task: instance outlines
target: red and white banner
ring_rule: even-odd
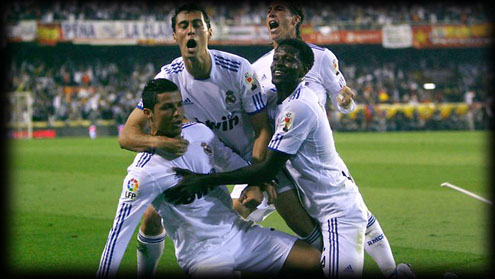
[[[411,26],[406,24],[401,25],[386,25],[382,27],[382,44],[384,48],[405,48],[412,47],[413,43],[413,39]]]
[[[415,48],[427,48],[450,47],[475,47],[488,46],[493,43],[493,24],[488,23],[484,24],[462,25],[440,25],[416,26],[412,28],[413,36],[413,44]]]
[[[304,40],[311,43],[323,45],[342,44],[340,45],[379,44],[386,48],[403,48],[407,47],[422,48],[455,47],[481,47],[488,46],[493,43],[493,23],[461,25],[431,25],[417,26],[403,25],[385,26],[378,30],[373,29],[365,30],[340,30],[330,26],[314,26],[310,24],[303,25],[301,29],[301,35]],[[23,21],[6,25],[7,37],[8,41],[36,42],[52,45],[60,41],[78,44],[106,44],[115,45],[126,44],[130,45],[143,44],[151,45],[174,44],[170,23],[165,21],[83,20],[57,22],[48,24],[34,21]],[[266,45],[271,43],[265,25],[252,25],[213,25],[213,35],[211,44],[238,45]]]
[[[75,43],[104,44],[137,44],[141,41],[159,44],[173,44],[172,30],[169,23],[164,21],[63,21],[61,24],[62,35],[64,41],[71,41]]]

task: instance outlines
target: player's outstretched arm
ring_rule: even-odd
[[[264,181],[269,181],[274,178],[280,169],[284,166],[285,162],[289,159],[290,155],[282,152],[268,150],[266,159],[262,162],[245,167],[229,172],[210,174],[196,174],[184,169],[176,168],[174,170],[183,177],[177,185],[164,192],[165,197],[170,203],[179,204],[189,203],[193,201],[196,194],[200,197],[200,192],[205,191],[209,188],[216,185],[237,184],[246,183],[254,185],[261,185]]]
[[[141,152],[156,149],[160,149],[171,155],[182,156],[187,150],[188,141],[181,138],[170,138],[162,136],[154,136],[150,135],[145,132],[148,120],[141,109],[135,108],[129,116],[119,137],[119,143],[122,148],[132,151]]]

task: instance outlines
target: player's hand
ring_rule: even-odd
[[[181,137],[171,138],[163,136],[155,136],[155,146],[157,154],[161,155],[168,159],[173,159],[181,156],[186,153],[189,142],[185,139]]]
[[[257,209],[257,206],[260,205],[263,199],[264,198],[263,193],[260,187],[255,185],[252,185],[248,186],[242,191],[240,196],[238,200],[242,205],[248,209],[250,213]]]
[[[182,178],[177,185],[171,188],[166,190],[163,194],[166,200],[171,203],[175,205],[182,204],[188,204],[194,201],[195,197],[200,198],[207,193],[211,186],[204,185],[201,181],[202,174],[197,174],[185,169],[177,168],[172,168],[178,175],[182,176]]]
[[[267,182],[263,183],[262,187],[261,187],[263,191],[267,192],[268,196],[268,204],[273,204],[277,198],[276,183],[277,182],[273,181],[268,183]]]
[[[347,110],[352,103],[352,102],[355,96],[355,94],[353,90],[350,87],[346,86],[340,91],[338,98],[337,96],[338,104],[339,106]]]

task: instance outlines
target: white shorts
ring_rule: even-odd
[[[364,237],[367,223],[366,220],[355,220],[342,217],[331,218],[321,224],[324,246],[322,253],[322,267],[326,278],[357,278],[361,277],[364,263]]]
[[[213,276],[218,276],[235,278],[239,275],[234,271],[240,271],[269,274],[276,274],[280,271],[294,244],[297,239],[297,237],[269,228],[265,228],[248,221],[242,220],[241,225],[236,227],[233,232],[226,241],[217,247],[213,247],[202,255],[198,255],[189,261],[183,268],[190,277],[197,278]]]

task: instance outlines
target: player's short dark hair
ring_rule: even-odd
[[[167,92],[172,92],[178,90],[178,88],[176,84],[170,80],[161,78],[162,79],[154,79],[149,81],[145,86],[142,92],[142,97],[143,107],[148,109],[153,110],[153,109],[157,101],[156,95]]]
[[[211,27],[210,19],[207,13],[204,9],[203,7],[196,3],[187,3],[185,4],[180,6],[176,8],[173,16],[171,20],[172,28],[173,32],[177,31],[176,30],[176,22],[177,16],[180,12],[184,11],[189,12],[200,11],[202,14],[209,30]]]
[[[285,39],[278,43],[278,45],[277,49],[284,45],[291,46],[299,50],[299,56],[304,67],[309,71],[312,67],[314,63],[314,55],[313,51],[309,45],[300,39]]]
[[[296,0],[281,0],[281,2],[285,3],[287,7],[291,12],[292,15],[298,16],[300,17],[300,21],[296,26],[296,34],[297,38],[301,38],[301,33],[300,29],[302,24],[304,20],[304,14],[302,5]],[[273,2],[277,0],[270,0],[272,1],[268,1],[268,5],[269,4]]]

